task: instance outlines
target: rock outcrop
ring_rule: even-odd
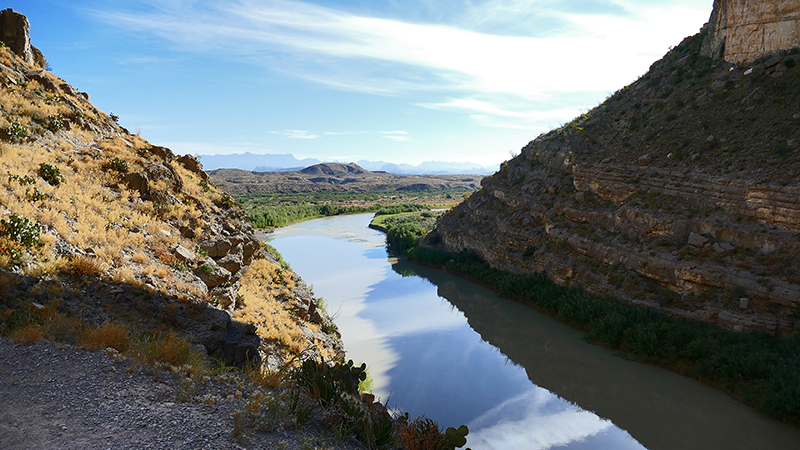
[[[713,12],[708,25],[708,35],[703,45],[702,54],[706,56],[734,63],[750,62],[772,52],[789,49],[800,46],[800,0],[715,0]]]
[[[426,239],[426,244],[452,251],[471,250],[495,267],[517,273],[544,273],[563,286],[581,286],[593,292],[613,295],[672,314],[713,322],[737,330],[760,330],[784,334],[798,328],[797,307],[800,300],[800,192],[797,175],[800,165],[800,70],[796,67],[798,54],[774,55],[767,63],[740,67],[699,55],[706,31],[687,39],[652,66],[647,74],[572,122],[529,143],[517,157],[503,164],[499,172],[485,179],[481,190],[440,219],[435,230]]]
[[[9,8],[0,12],[0,41],[23,59],[28,64],[43,67],[47,65],[46,59],[40,50],[31,45],[29,32],[30,26],[27,17]]]

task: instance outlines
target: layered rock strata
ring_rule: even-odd
[[[797,329],[797,308],[800,297],[800,186],[796,176],[800,163],[797,103],[800,99],[800,77],[794,54],[775,56],[763,64],[737,67],[701,56],[699,51],[704,32],[685,41],[652,66],[642,78],[614,94],[604,103],[565,126],[535,139],[484,183],[482,189],[442,218],[424,243],[452,251],[473,251],[494,267],[517,273],[544,273],[563,286],[580,286],[597,293],[608,294],[672,314],[714,322],[733,329],[787,333]]]
[[[723,58],[726,62],[741,63],[755,60],[769,53],[800,46],[800,0],[715,0],[714,9],[709,22],[709,33],[703,46],[703,55],[714,58]]]

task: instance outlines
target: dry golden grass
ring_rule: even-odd
[[[41,325],[35,324],[30,324],[22,328],[13,331],[8,335],[14,341],[26,344],[29,344],[43,340],[45,336],[45,330]]]
[[[208,228],[204,213],[220,213],[216,204],[224,195],[178,163],[169,163],[183,180],[182,192],[173,194],[180,200],[177,204],[157,207],[120,183],[122,175],[109,167],[109,161],[117,157],[127,162],[130,172],[143,171],[154,157],[145,151],[152,146],[141,137],[116,133],[105,135],[71,127],[53,134],[42,128],[50,116],[81,117],[88,122],[109,120],[107,115],[97,110],[82,96],[73,96],[59,88],[48,90],[34,80],[24,85],[7,84],[0,87],[0,129],[13,122],[26,127],[29,134],[38,138],[32,142],[0,143],[0,203],[6,212],[24,217],[55,230],[42,236],[42,245],[33,253],[34,261],[25,267],[24,273],[41,277],[60,272],[97,276],[111,281],[159,291],[187,302],[193,299],[205,299],[207,294],[178,271],[178,261],[169,249],[178,243],[191,250],[197,242],[182,238],[178,228],[189,227],[200,240]],[[243,307],[233,312],[234,318],[254,324],[258,334],[289,353],[301,353],[309,344],[301,329],[299,319],[291,315],[287,301],[294,287],[293,274],[263,259],[254,263],[245,273],[240,291]],[[18,340],[29,341],[47,338],[78,342],[87,348],[112,347],[122,351],[125,346],[143,362],[160,360],[177,366],[197,358],[187,343],[170,331],[150,340],[133,339],[122,326],[83,327],[80,323],[57,314],[49,306],[41,310],[33,310],[34,322],[13,332]],[[59,238],[93,256],[54,257],[54,247]],[[64,179],[54,187],[39,175],[39,167],[44,163],[56,166]],[[263,385],[279,385],[283,374],[257,371],[255,376]],[[6,49],[0,47],[0,62],[16,68],[22,62]],[[163,180],[150,180],[151,189],[171,192],[171,182]],[[10,256],[0,251],[0,267],[17,264]],[[63,82],[51,74],[45,74],[56,87]],[[22,177],[31,177],[33,184],[19,183]],[[70,97],[70,103],[59,100],[60,95]],[[42,284],[41,290],[52,288]]]
[[[289,297],[294,285],[292,274],[278,265],[265,260],[256,260],[244,273],[240,281],[241,286],[239,292],[242,297],[243,307],[232,312],[234,318],[256,326],[257,334],[265,339],[278,342],[290,353],[300,353],[308,344],[296,318],[292,316],[286,308],[286,304],[277,299],[281,297]]]
[[[106,323],[99,327],[91,327],[87,329],[81,334],[80,347],[93,350],[98,349],[113,348],[121,352],[125,352],[129,348],[130,338],[128,330],[121,325],[112,323]]]
[[[77,255],[72,258],[71,263],[70,272],[79,275],[99,275],[105,272],[105,268],[103,262],[96,257],[84,255]]]
[[[150,257],[145,254],[141,252],[137,252],[137,253],[133,255],[132,260],[135,263],[144,265],[150,262]]]
[[[115,270],[112,274],[112,280],[116,283],[133,283],[135,280],[135,275],[133,271],[130,267],[123,267]]]

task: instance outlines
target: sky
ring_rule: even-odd
[[[289,153],[296,157],[345,162],[365,160],[415,164],[425,161],[467,161],[483,165],[498,164],[518,153],[529,141],[601,103],[605,98],[645,73],[650,65],[685,37],[697,33],[710,16],[714,0],[308,0],[10,0],[5,5],[29,17],[33,44],[42,50],[55,74],[89,95],[99,109],[120,116],[120,124],[154,144],[169,147],[178,154]]]

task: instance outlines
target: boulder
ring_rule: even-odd
[[[142,199],[148,199],[150,190],[149,187],[149,178],[145,173],[139,172],[128,173],[123,179],[122,182],[126,184],[130,190],[134,190],[139,192]]]
[[[216,240],[205,240],[199,243],[198,245],[201,249],[207,253],[209,257],[214,258],[220,258],[226,256],[233,246],[232,242],[228,239],[218,239]]]
[[[230,280],[232,276],[228,270],[218,265],[212,259],[207,259],[204,263],[197,268],[195,272],[210,290]]]
[[[196,174],[203,180],[207,182],[209,181],[208,174],[203,170],[203,166],[197,158],[192,155],[187,154],[177,158],[177,162],[184,166],[188,170]]]
[[[231,274],[235,276],[244,265],[243,258],[243,248],[241,243],[235,247],[226,255],[216,261],[218,265],[228,270]]]
[[[723,241],[724,242],[719,242],[714,244],[713,246],[713,250],[717,253],[722,254],[724,254],[732,252],[735,248],[731,243]]]
[[[236,302],[237,298],[238,286],[232,286],[218,286],[209,291],[209,295],[218,303],[220,307],[230,310],[235,309],[237,305]]]
[[[237,321],[231,321],[229,326],[227,335],[221,351],[216,356],[222,359],[227,363],[239,367],[243,367],[249,364],[259,367],[261,359],[258,350],[260,346],[260,338],[256,335],[252,325],[247,324]]]
[[[710,241],[706,238],[699,234],[695,233],[690,233],[688,241],[688,245],[698,248],[702,248],[707,245]]]
[[[150,153],[151,153],[159,157],[167,163],[175,159],[174,153],[168,148],[160,146],[153,146],[148,149]]]
[[[196,255],[191,250],[187,249],[181,245],[177,245],[173,251],[176,258],[180,261],[187,262],[191,262],[196,259]]]

